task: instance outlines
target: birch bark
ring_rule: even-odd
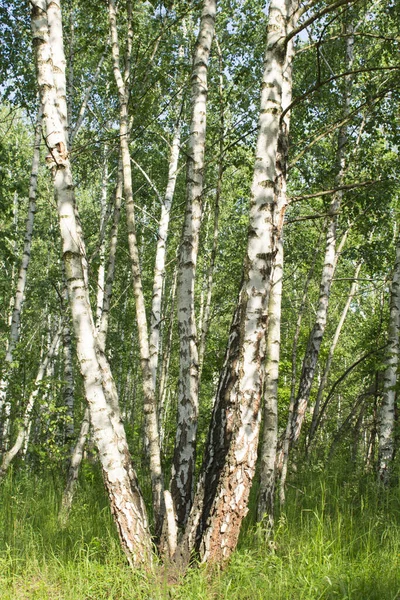
[[[388,343],[386,363],[386,368],[384,374],[383,396],[379,414],[378,437],[379,442],[378,459],[378,472],[379,480],[385,484],[389,483],[391,466],[395,450],[394,439],[395,412],[396,400],[397,372],[399,360],[399,340],[400,318],[400,236],[396,245],[396,256],[390,294],[390,309],[388,335]]]
[[[193,547],[199,554],[202,562],[224,562],[236,546],[242,520],[247,512],[247,502],[256,464],[264,370],[265,346],[270,279],[276,252],[276,236],[274,224],[274,212],[276,208],[275,184],[277,173],[277,159],[280,115],[282,111],[283,72],[287,51],[286,36],[290,27],[289,16],[294,14],[294,3],[272,0],[269,9],[267,32],[267,44],[261,93],[261,105],[254,174],[250,200],[250,219],[243,280],[236,311],[231,327],[224,367],[220,378],[211,421],[204,462],[191,514],[178,552],[184,561]]]
[[[117,182],[114,207],[113,222],[111,230],[109,256],[106,280],[102,303],[101,313],[98,317],[96,337],[97,349],[98,357],[104,355],[108,328],[108,322],[115,268],[115,262],[122,195],[122,168],[118,169]],[[72,451],[66,486],[64,490],[59,516],[59,520],[62,526],[66,525],[73,500],[83,456],[84,450],[89,433],[90,425],[90,420],[89,409],[86,408],[83,417],[78,437]],[[116,415],[119,415],[119,406],[115,399],[118,395],[113,388],[111,392],[114,396],[114,401],[109,402],[114,408]]]
[[[180,355],[177,430],[170,488],[176,512],[178,525],[182,526],[186,523],[192,503],[194,478],[198,408],[198,399],[199,373],[196,322],[194,301],[195,281],[202,207],[206,126],[207,70],[212,42],[215,29],[216,0],[204,0],[199,31],[194,53],[191,77],[191,121],[187,155],[186,206],[179,261],[177,303],[178,327],[180,346]]]
[[[157,414],[154,388],[150,366],[150,359],[149,338],[141,274],[135,219],[129,139],[128,100],[129,96],[127,84],[129,78],[130,50],[126,58],[126,69],[123,77],[120,66],[120,54],[117,27],[117,16],[115,0],[109,0],[109,18],[111,35],[113,68],[116,84],[118,89],[120,116],[120,143],[123,174],[123,184],[125,199],[128,234],[128,242],[133,280],[142,375],[142,381],[144,400],[145,426],[150,458],[150,466],[153,497],[153,506],[157,536],[161,531],[162,521],[164,510],[164,499],[163,492],[164,488],[158,432]],[[128,43],[128,50],[132,46]]]
[[[47,161],[52,170],[55,191],[57,200],[64,262],[79,362],[94,431],[94,436],[112,509],[122,546],[131,565],[147,564],[151,563],[151,542],[144,503],[130,462],[129,452],[123,429],[114,430],[110,409],[103,390],[101,370],[96,355],[96,345],[91,308],[88,302],[82,262],[82,240],[76,220],[74,189],[70,163],[67,151],[66,128],[60,110],[66,100],[57,95],[57,90],[65,89],[65,77],[56,84],[53,74],[53,56],[51,42],[56,46],[55,55],[59,57],[62,53],[62,26],[58,27],[61,37],[51,37],[45,0],[33,0],[31,4],[33,40],[37,63],[37,76],[43,110],[49,156]],[[61,25],[61,13],[59,0],[51,0],[52,18],[57,18]]]
[[[199,380],[201,380],[201,375],[203,367],[207,338],[211,320],[211,304],[213,288],[213,279],[218,247],[219,231],[219,222],[220,206],[224,166],[224,147],[225,125],[225,108],[224,93],[223,70],[223,59],[221,49],[217,38],[215,38],[215,44],[217,48],[219,63],[219,100],[220,104],[219,125],[219,152],[217,181],[214,210],[214,220],[212,245],[210,261],[207,272],[207,283],[206,288],[204,314],[201,320],[201,332],[199,350]]]
[[[278,426],[278,386],[280,351],[282,286],[283,282],[284,251],[282,235],[283,220],[287,205],[286,180],[288,157],[290,114],[288,111],[280,125],[280,131],[278,141],[275,192],[276,196],[276,206],[274,212],[274,221],[277,238],[276,246],[277,250],[272,273],[268,312],[268,324],[265,373],[264,404],[264,424],[261,451],[259,499],[257,510],[257,517],[259,521],[266,519],[269,528],[273,529],[274,519],[275,469],[277,448]],[[282,78],[282,108],[283,112],[290,104],[292,99],[292,67],[294,52],[293,38],[287,43],[286,58]]]

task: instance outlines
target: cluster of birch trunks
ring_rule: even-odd
[[[266,38],[256,145],[250,196],[248,229],[241,283],[229,331],[224,361],[217,384],[201,468],[196,454],[199,413],[199,387],[211,317],[213,281],[218,252],[220,199],[223,174],[224,142],[221,133],[211,250],[199,320],[196,306],[196,270],[204,208],[208,67],[212,48],[220,60],[219,92],[221,96],[219,127],[224,131],[222,51],[215,33],[218,0],[204,0],[193,53],[188,98],[184,98],[182,82],[176,80],[175,115],[166,189],[161,193],[131,153],[131,85],[134,34],[131,2],[126,2],[126,39],[120,40],[119,13],[115,0],[108,0],[109,39],[105,43],[105,51],[83,97],[78,119],[73,124],[68,89],[68,63],[64,50],[61,0],[31,0],[31,26],[39,96],[29,193],[29,208],[23,254],[15,293],[5,365],[11,365],[18,342],[32,238],[41,147],[46,146],[46,163],[53,182],[62,244],[64,312],[40,364],[34,388],[16,432],[10,426],[11,405],[6,368],[0,386],[2,478],[16,455],[27,453],[34,405],[40,384],[55,353],[62,349],[64,365],[64,401],[69,420],[65,435],[73,446],[68,478],[60,513],[61,522],[66,523],[89,434],[95,447],[122,547],[131,566],[151,566],[156,548],[161,558],[185,568],[194,556],[202,562],[224,563],[236,546],[242,522],[248,511],[249,495],[258,459],[260,484],[257,517],[269,532],[273,527],[275,485],[280,475],[280,502],[285,501],[285,484],[291,448],[296,448],[307,411],[327,321],[330,292],[337,264],[352,225],[338,238],[337,225],[346,183],[346,163],[354,73],[354,47],[357,24],[348,18],[345,25],[344,88],[336,148],[335,183],[326,220],[318,302],[299,377],[296,372],[299,336],[309,283],[316,265],[311,265],[298,315],[292,353],[292,383],[286,428],[278,440],[278,394],[285,211],[289,204],[287,181],[292,95],[292,75],[296,36],[316,20],[352,5],[351,0],[339,0],[310,13],[312,2],[301,6],[293,0],[271,0],[266,17]],[[108,164],[105,159],[102,176],[100,264],[95,302],[89,298],[88,258],[75,196],[74,169],[70,156],[107,53],[111,54],[112,70],[118,95],[119,161],[111,215],[107,215]],[[129,449],[119,397],[106,348],[117,253],[121,206],[124,206],[138,338],[145,433],[152,492],[151,524]],[[162,450],[166,418],[168,359],[160,363],[168,231],[182,149],[182,104],[186,99],[190,107],[189,137],[185,142],[186,182],[184,221],[171,294],[172,310],[176,309],[179,341],[179,367],[175,442],[171,473],[163,472]],[[386,483],[389,479],[394,452],[395,389],[399,347],[400,273],[400,245],[398,241],[391,287],[387,358],[379,420],[379,479]],[[138,169],[159,198],[160,206],[150,312],[146,308],[131,170]],[[330,398],[325,393],[334,353],[356,290],[362,262],[358,262],[319,383],[306,444],[309,453]],[[87,404],[79,430],[74,429],[74,359],[80,367]],[[106,219],[112,219],[109,239],[104,235]],[[164,330],[164,346],[172,334],[169,328]],[[182,44],[177,55],[184,57],[187,50]],[[188,35],[182,19],[182,40]],[[77,351],[73,357],[71,336]],[[104,156],[109,152],[105,141]]]

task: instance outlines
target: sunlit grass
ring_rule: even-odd
[[[354,600],[394,600],[400,596],[400,496],[398,487],[387,492],[377,491],[374,480],[357,482],[340,482],[334,477],[310,476],[307,482],[303,476],[289,490],[286,508],[277,518],[275,539],[266,539],[263,531],[252,524],[250,516],[236,553],[225,570],[202,567],[190,570],[184,579],[173,583],[165,571],[156,566],[153,573],[134,572],[127,566],[119,545],[99,477],[88,477],[81,484],[68,525],[65,529],[60,529],[57,518],[61,489],[60,482],[53,478],[9,473],[0,490],[0,598],[6,600],[34,599],[69,600],[153,599],[212,600],[226,599],[233,600],[282,599],[293,600],[343,599]]]

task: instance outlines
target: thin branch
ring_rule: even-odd
[[[351,184],[336,187],[328,190],[324,190],[310,194],[308,194],[301,196],[295,196],[289,199],[290,204],[304,200],[329,195],[343,190],[347,191],[363,187],[367,187],[373,185],[377,183],[380,183],[384,180],[366,180],[368,181]],[[318,218],[317,216],[313,218]]]

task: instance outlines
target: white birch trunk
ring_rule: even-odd
[[[170,487],[179,526],[185,525],[193,499],[198,408],[199,371],[195,306],[195,281],[201,219],[202,213],[202,202],[206,129],[207,70],[212,42],[215,28],[216,0],[204,0],[198,36],[194,52],[191,80],[191,121],[187,155],[186,209],[180,250],[177,301],[178,327],[180,347],[177,430]]]
[[[74,191],[71,169],[67,151],[66,129],[58,109],[64,104],[57,91],[65,88],[65,78],[56,85],[53,75],[52,52],[45,0],[32,0],[32,29],[37,62],[37,75],[43,110],[47,143],[50,153],[48,161],[52,169],[57,202],[67,282],[77,348],[77,353],[94,432],[94,437],[103,471],[103,475],[122,546],[131,565],[147,564],[151,563],[151,542],[145,508],[130,461],[129,451],[123,429],[115,430],[111,419],[110,410],[102,387],[102,374],[96,355],[96,343],[91,308],[88,302],[82,262],[82,242],[76,219]],[[52,0],[52,18],[62,19],[58,0]],[[57,48],[55,54],[59,57],[62,38],[51,38]]]
[[[71,459],[68,476],[67,484],[63,494],[61,508],[58,516],[61,526],[65,526],[66,525],[73,500],[78,479],[80,468],[82,462],[84,450],[90,427],[89,410],[87,407],[84,413],[78,437],[75,446],[71,455]]]
[[[10,328],[10,335],[5,360],[5,365],[8,372],[13,359],[13,355],[15,348],[19,341],[20,331],[21,316],[25,295],[25,290],[27,278],[27,273],[30,260],[31,247],[36,207],[36,201],[37,181],[40,161],[40,157],[42,110],[41,105],[38,110],[35,131],[32,164],[29,186],[29,201],[22,258],[14,297]],[[6,401],[8,384],[8,380],[9,372],[0,382],[0,415]],[[4,419],[4,424],[6,424],[7,419]]]
[[[162,306],[163,286],[165,274],[166,247],[172,203],[174,195],[178,170],[178,165],[180,150],[180,143],[181,131],[180,116],[175,125],[168,170],[168,182],[164,198],[161,207],[161,214],[159,223],[153,282],[152,305],[151,311],[149,347],[150,357],[149,361],[154,390],[156,390],[156,384],[160,342],[160,334],[162,311]]]
[[[378,472],[379,480],[386,484],[389,482],[392,463],[395,448],[394,439],[395,412],[396,400],[397,372],[399,361],[399,339],[400,317],[400,236],[396,245],[396,256],[391,286],[390,299],[390,309],[388,333],[388,342],[386,362],[386,367],[384,375],[383,397],[379,413],[378,432],[379,445],[378,456]]]
[[[104,358],[110,306],[111,301],[115,270],[115,262],[122,195],[122,168],[119,168],[117,178],[117,184],[115,196],[114,211],[111,233],[109,256],[107,274],[104,293],[102,300],[102,309],[97,321],[97,333],[96,338],[98,358],[100,354],[101,365],[106,366],[106,361]],[[83,457],[84,449],[89,433],[90,426],[89,419],[89,410],[85,409],[80,431],[74,447],[72,451],[66,486],[63,495],[59,516],[59,520],[62,526],[66,525],[73,500],[80,469]],[[109,402],[118,417],[120,412],[118,401],[118,394],[113,385],[109,394]],[[103,390],[107,393],[108,389]]]
[[[100,199],[100,236],[99,259],[99,264],[97,280],[96,316],[96,329],[99,329],[102,314],[105,288],[105,252],[106,248],[105,231],[107,204],[108,165],[108,145],[105,143],[104,150],[104,158]]]
[[[236,546],[242,521],[247,512],[248,497],[256,465],[264,368],[265,346],[270,279],[276,251],[276,238],[274,222],[274,212],[276,208],[275,185],[277,170],[278,141],[282,108],[283,73],[286,56],[285,38],[288,32],[289,17],[295,7],[280,0],[274,0],[270,3],[267,31],[267,41],[261,95],[261,105],[255,165],[250,202],[250,219],[243,282],[235,315],[231,328],[224,368],[219,382],[206,449],[206,453],[193,507],[179,551],[184,561],[193,547],[198,551],[202,562],[224,562]]]
[[[128,97],[127,80],[130,74],[126,71],[124,79],[120,69],[119,46],[117,27],[116,6],[114,0],[109,0],[109,17],[111,34],[113,69],[118,90],[120,114],[120,142],[126,212],[128,235],[128,242],[133,280],[141,364],[144,402],[145,425],[149,451],[154,515],[156,523],[156,533],[160,534],[164,509],[164,501],[163,492],[164,488],[159,441],[155,392],[149,363],[150,357],[148,329],[141,275],[136,229],[132,183],[131,162],[129,146]]]
[[[63,350],[63,357],[64,361],[63,368],[63,374],[65,382],[63,392],[64,405],[66,409],[67,424],[65,433],[66,443],[70,445],[74,437],[74,384],[73,369],[72,348],[72,344],[70,324],[70,317],[68,307],[68,292],[65,280],[65,274],[63,271],[64,295],[65,304],[64,308],[65,312],[62,338]]]
[[[358,284],[357,280],[361,269],[362,263],[359,263],[356,267],[353,280],[345,306],[344,306],[332,340],[324,370],[319,386],[317,396],[314,407],[311,425],[309,434],[308,447],[309,447],[315,434],[321,401],[328,381],[328,377],[330,370],[333,358],[335,352],[342,328],[346,319],[350,306],[356,292]]]
[[[159,386],[159,400],[158,404],[159,410],[159,421],[160,443],[160,448],[163,448],[165,436],[165,425],[168,412],[167,391],[168,393],[167,383],[170,361],[173,336],[173,328],[176,298],[177,278],[177,268],[175,268],[171,292],[171,305],[169,313],[169,323],[166,344],[163,353]]]
[[[284,117],[279,135],[277,153],[277,175],[275,187],[276,203],[274,218],[277,237],[276,247],[277,251],[273,268],[268,310],[268,329],[266,343],[265,386],[264,393],[264,424],[261,451],[259,499],[257,510],[257,517],[259,521],[265,520],[271,530],[274,520],[275,474],[278,430],[278,386],[281,332],[281,311],[284,257],[284,251],[282,235],[283,220],[287,205],[287,186],[286,182],[289,140],[290,115],[288,111]],[[283,71],[282,92],[282,110],[286,110],[292,99],[292,66],[294,55],[293,39],[287,43],[286,60]]]
[[[10,450],[4,453],[0,469],[0,480],[6,473],[8,468],[23,446],[28,432],[30,428],[32,413],[37,395],[39,391],[39,386],[46,374],[46,371],[57,350],[60,339],[61,332],[61,328],[60,326],[57,332],[53,339],[48,351],[40,365],[38,371],[35,381],[35,386],[33,392],[30,394],[27,405],[24,412],[24,416],[21,424],[19,427],[15,443],[10,449]]]
[[[199,348],[199,379],[200,381],[203,367],[207,339],[211,318],[211,304],[213,288],[213,279],[218,247],[220,203],[224,168],[224,147],[225,125],[225,112],[222,55],[221,49],[218,40],[215,38],[219,61],[219,100],[220,104],[219,127],[219,149],[218,170],[214,209],[214,222],[212,244],[210,262],[207,271],[204,313],[201,319],[201,332]]]

